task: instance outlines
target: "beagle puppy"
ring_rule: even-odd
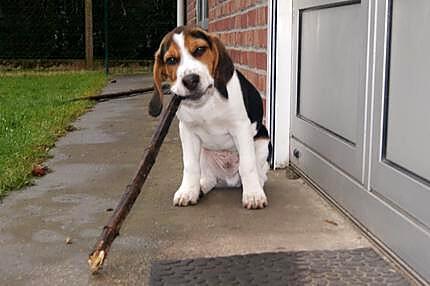
[[[268,132],[263,123],[263,106],[261,96],[255,87],[236,69],[224,46],[216,36],[196,27],[183,26],[175,28],[164,37],[156,54],[153,73],[154,79],[154,94],[150,102],[149,113],[153,116],[158,116],[162,109],[163,95],[161,85],[163,81],[169,81],[172,92],[184,98],[181,103],[177,112],[183,155],[183,177],[181,185],[174,195],[173,202],[175,206],[186,206],[196,204],[201,194],[205,194],[217,187],[243,187],[242,202],[243,206],[248,209],[264,208],[268,203],[263,187],[267,177],[271,148]]]

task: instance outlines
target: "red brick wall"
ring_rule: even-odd
[[[264,97],[266,88],[267,40],[267,29],[268,15],[267,0],[208,0],[209,8],[208,30],[217,34],[225,45],[236,66],[257,88]],[[196,0],[187,0],[187,24],[196,24]]]
[[[186,9],[187,13],[186,14],[186,18],[187,24],[195,24],[196,22],[196,0],[185,0]]]

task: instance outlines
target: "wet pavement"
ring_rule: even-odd
[[[221,189],[213,191],[203,198],[196,206],[181,208],[172,206],[173,195],[181,180],[182,164],[177,120],[174,122],[141,194],[121,230],[121,234],[114,242],[102,272],[94,276],[88,271],[87,257],[108,218],[137,167],[144,149],[150,138],[158,119],[149,117],[147,107],[150,95],[102,101],[73,124],[78,128],[59,140],[52,152],[53,158],[46,163],[53,172],[35,181],[36,185],[12,193],[0,203],[0,285],[141,285],[147,283],[151,262],[156,260],[219,256],[278,251],[350,249],[369,247],[369,242],[342,216],[301,179],[289,180],[284,170],[271,171],[265,188],[270,206],[262,210],[251,211],[241,208],[241,189]],[[104,92],[153,85],[148,77],[120,77]],[[71,240],[69,244],[65,242],[67,238]]]

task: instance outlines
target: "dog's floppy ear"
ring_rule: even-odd
[[[214,70],[214,84],[216,89],[226,98],[228,98],[228,94],[226,86],[228,82],[231,78],[234,72],[234,66],[232,61],[220,39],[216,36],[212,36],[211,39],[214,46],[214,50],[216,55],[215,59]]]
[[[153,68],[154,91],[152,98],[149,104],[149,114],[154,117],[157,117],[161,113],[163,105],[163,93],[161,85],[164,78],[162,71],[162,67],[163,63],[159,51],[157,51],[155,55],[154,67]]]

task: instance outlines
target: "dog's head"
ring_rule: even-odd
[[[163,39],[155,55],[155,59],[153,72],[154,82],[154,94],[150,103],[149,113],[153,116],[158,116],[161,112],[162,108],[163,96],[161,85],[163,81],[168,81],[171,87],[171,91],[180,96],[193,100],[200,99],[210,88],[215,87],[224,97],[228,97],[226,85],[232,76],[234,71],[233,63],[228,54],[224,46],[217,36],[210,34],[199,28],[195,27],[181,26],[168,33]]]

